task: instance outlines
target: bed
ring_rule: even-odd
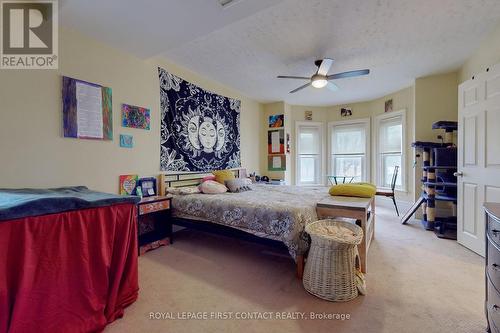
[[[329,196],[327,187],[306,187],[260,184],[253,184],[252,190],[239,193],[174,195],[172,199],[172,215],[174,224],[185,225],[184,221],[199,222],[208,222],[232,228],[248,233],[257,237],[276,241],[284,244],[291,256],[297,262],[297,273],[300,277],[303,264],[303,257],[309,246],[309,237],[304,233],[305,224],[317,220],[316,205],[322,199]],[[168,187],[177,187],[197,184],[205,174],[191,174],[177,174],[163,175],[160,183],[165,184],[163,191]],[[236,169],[234,174],[238,177],[244,173],[243,169]]]
[[[267,238],[283,242],[286,246],[291,256],[295,260],[308,249],[308,243],[304,233],[305,224],[317,220],[316,209],[316,203],[323,198],[328,195],[325,188],[308,188],[292,186],[253,184],[252,190],[239,193],[229,193],[209,195],[205,194],[175,195],[172,199],[172,213],[175,218],[193,219],[226,225],[252,234],[259,237]]]
[[[98,332],[103,330],[107,324],[122,316],[125,308],[138,298],[137,228],[136,221],[136,207],[137,197],[125,197],[90,191],[84,187],[72,187],[47,190],[22,189],[18,190],[0,189],[0,332],[51,332]]]

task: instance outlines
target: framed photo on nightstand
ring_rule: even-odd
[[[138,186],[140,186],[142,190],[143,196],[146,197],[154,196],[157,194],[156,189],[156,178],[152,177],[148,177],[146,178],[142,178],[138,180]]]

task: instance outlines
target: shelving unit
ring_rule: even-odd
[[[433,124],[432,129],[445,129],[445,134],[442,142],[413,142],[411,146],[423,152],[422,157],[422,177],[421,181],[423,190],[420,198],[403,218],[401,223],[406,224],[419,207],[422,206],[422,225],[427,230],[433,230],[438,238],[456,239],[456,219],[457,189],[456,178],[453,173],[457,171],[457,151],[453,144],[453,131],[457,131],[458,123],[449,121],[440,121]],[[444,201],[452,203],[452,215],[448,216],[437,216],[436,211],[436,201]]]

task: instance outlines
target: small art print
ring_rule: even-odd
[[[120,175],[119,178],[119,189],[120,195],[134,195],[137,184],[138,179],[138,175],[134,174],[136,175]]]
[[[390,99],[386,101],[385,102],[385,112],[392,112],[393,110],[393,101],[394,100]]]
[[[135,128],[142,129],[150,130],[150,110],[145,108],[126,104],[122,104],[122,126],[125,127]]]
[[[341,108],[341,117],[347,117],[352,116],[352,109],[348,108]]]
[[[269,116],[269,128],[279,128],[284,126],[284,115],[282,114],[278,114],[280,115],[273,115]]]
[[[132,135],[120,134],[120,147],[127,148],[133,148],[133,137]]]
[[[308,121],[312,121],[312,111],[305,111],[305,120]]]
[[[272,155],[268,156],[268,171],[286,171],[286,156],[284,155]]]

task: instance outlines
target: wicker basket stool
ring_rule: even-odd
[[[311,245],[307,259],[303,279],[303,284],[305,289],[310,293],[318,297],[331,301],[348,301],[353,299],[358,296],[358,290],[356,285],[355,272],[356,264],[359,260],[357,245],[361,242],[363,235],[362,229],[358,226],[347,222],[328,219],[314,222],[307,225],[305,230],[311,237]],[[324,232],[327,228],[332,226],[338,226],[346,228],[352,231],[354,236],[351,239],[347,240],[334,234]]]

